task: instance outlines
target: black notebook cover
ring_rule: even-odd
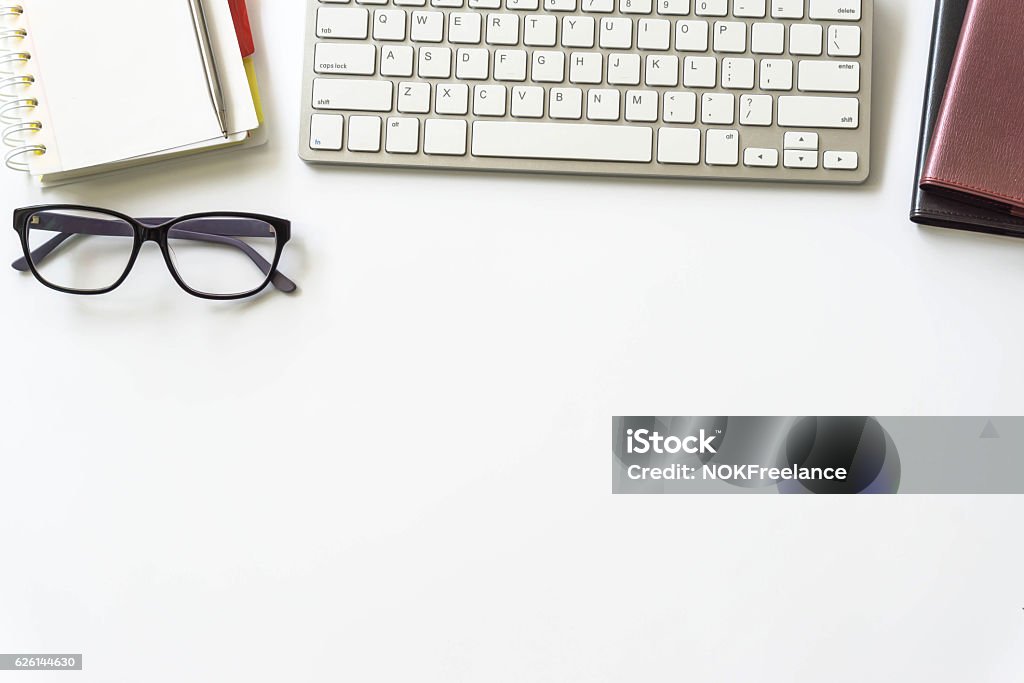
[[[1014,218],[1006,213],[960,202],[954,199],[922,190],[919,186],[931,140],[934,126],[939,113],[964,20],[970,0],[936,0],[936,5],[930,62],[925,95],[920,144],[910,217],[913,222],[943,227],[1019,237],[1024,237],[1024,219]]]

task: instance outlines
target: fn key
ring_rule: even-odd
[[[314,114],[311,118],[310,137],[309,147],[314,150],[322,150],[337,151],[342,149],[342,144],[344,121],[341,115]]]

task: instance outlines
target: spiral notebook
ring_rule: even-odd
[[[261,142],[258,97],[251,61],[245,62],[229,0],[203,0],[226,105],[228,136],[223,135],[213,105],[190,0],[106,0],[99,4],[77,0],[25,0],[5,8],[0,37],[0,68],[9,72],[0,76],[0,113],[7,166],[30,173],[46,185],[192,153]],[[245,4],[232,0],[236,8]]]

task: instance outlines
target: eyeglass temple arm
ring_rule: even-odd
[[[61,233],[41,245],[31,253],[33,263],[41,263],[51,253],[58,247],[77,233],[68,232],[66,233]],[[16,270],[24,272],[29,270],[28,262],[24,256],[12,263],[12,267]]]
[[[175,238],[221,244],[234,247],[246,254],[265,275],[270,274],[272,284],[279,290],[286,293],[294,292],[297,288],[296,283],[275,269],[271,275],[271,264],[261,255],[245,242],[226,235],[174,228],[172,233]],[[32,263],[39,264],[66,240],[77,234],[121,236],[119,231],[99,225],[99,220],[94,218],[83,218],[72,216],[62,216],[62,227],[70,227],[74,231],[60,233],[31,252]],[[222,230],[238,236],[267,237],[268,233],[262,222],[231,219],[223,224]],[[23,272],[30,270],[28,261],[24,256],[12,263],[14,269]],[[171,218],[142,218],[138,221],[147,225],[158,225],[168,222]]]

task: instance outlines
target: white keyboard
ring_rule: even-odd
[[[300,157],[319,163],[675,177],[849,183],[864,182],[869,172],[873,0],[310,0]]]

